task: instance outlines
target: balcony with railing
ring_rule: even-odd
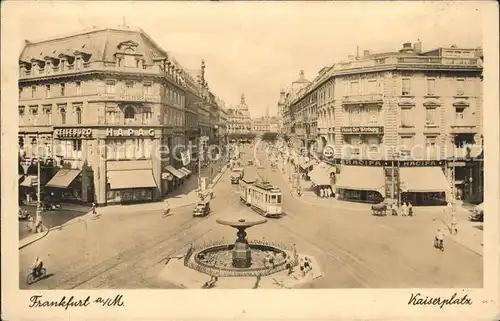
[[[450,125],[452,134],[457,134],[468,133],[472,134],[477,132],[478,130],[477,125],[472,122],[472,121],[463,120],[459,121],[457,120]]]
[[[50,73],[46,73],[44,69],[40,69],[35,72],[31,69],[26,69],[22,68],[20,74],[20,79],[27,79],[48,76],[63,76],[76,73],[74,72],[84,72],[97,71],[113,73],[114,72],[139,74],[150,75],[160,75],[169,79],[173,83],[175,83],[184,88],[186,88],[186,81],[182,81],[182,77],[176,77],[167,72],[163,71],[159,65],[150,65],[138,67],[132,67],[118,66],[113,62],[86,62],[81,64],[80,68],[76,69],[75,64],[65,66],[64,70],[58,66],[57,68],[52,69]]]
[[[343,105],[347,105],[372,104],[382,104],[383,102],[383,95],[378,93],[372,93],[374,94],[360,95],[347,95],[342,97],[342,103]]]
[[[428,67],[453,68],[459,69],[462,68],[482,68],[482,66],[479,58],[453,57],[421,56],[397,56],[400,55],[396,53],[394,54],[389,54],[384,57],[363,59],[343,62],[335,64],[333,68],[334,72],[343,72],[348,70],[365,69],[371,69],[386,66],[417,67],[423,68]]]

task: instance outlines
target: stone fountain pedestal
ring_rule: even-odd
[[[246,268],[250,267],[252,263],[251,258],[251,251],[250,247],[246,238],[247,233],[245,232],[244,228],[239,228],[237,234],[238,238],[235,242],[234,247],[232,253],[233,267],[240,268]]]
[[[253,226],[265,223],[267,222],[267,219],[260,220],[258,221],[248,222],[241,218],[240,220],[233,222],[221,220],[216,220],[218,224],[230,226],[238,230],[237,234],[238,238],[235,242],[233,250],[232,255],[233,262],[232,263],[233,267],[238,268],[248,268],[252,265],[251,256],[251,251],[250,247],[246,238],[247,234],[245,230]]]

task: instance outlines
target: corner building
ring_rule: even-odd
[[[118,203],[151,201],[161,199],[177,187],[191,173],[189,156],[186,160],[175,160],[172,155],[184,152],[186,143],[196,140],[198,122],[197,107],[186,106],[186,93],[200,97],[196,91],[199,87],[190,75],[165,51],[161,48],[143,31],[125,27],[114,29],[96,29],[67,37],[51,39],[34,43],[27,42],[20,56],[19,105],[19,145],[27,159],[41,157],[55,158],[57,162],[52,170],[55,174],[44,182],[44,191],[51,192],[63,199],[86,203],[95,201],[99,205]]]
[[[416,205],[440,205],[456,197],[464,199],[482,199],[482,53],[479,49],[442,48],[422,53],[422,43],[405,43],[400,51],[376,54],[365,51],[363,57],[355,57],[323,70],[313,82],[301,91],[299,97],[290,103],[290,111],[301,119],[300,115],[308,115],[317,108],[318,126],[316,139],[320,152],[328,145],[334,154],[325,161],[337,168],[333,186],[339,199],[367,202],[378,202],[385,197],[409,201]],[[299,124],[291,124],[299,129],[306,127],[305,138],[311,140],[312,130],[307,129],[312,120],[310,116]],[[318,171],[312,173],[311,177],[318,176]]]

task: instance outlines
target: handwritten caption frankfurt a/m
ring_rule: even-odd
[[[123,295],[119,294],[114,297],[97,297],[93,298],[90,296],[79,298],[74,297],[76,296],[64,296],[58,300],[47,300],[43,298],[43,295],[34,295],[30,297],[29,308],[42,308],[49,307],[64,308],[66,311],[70,308],[75,308],[92,306],[113,307],[123,307],[124,305]]]

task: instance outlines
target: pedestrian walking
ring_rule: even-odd
[[[413,208],[411,202],[408,202],[408,214],[409,216],[413,216]]]
[[[324,198],[324,192],[323,188],[320,188],[319,194],[321,198]]]
[[[97,219],[98,215],[97,216],[96,205],[94,201],[92,204],[92,219]]]
[[[392,216],[397,216],[397,211],[396,207],[394,203],[391,203],[389,206],[390,211]]]
[[[402,216],[407,216],[408,210],[408,206],[407,208],[406,202],[403,202],[401,206]]]
[[[456,213],[453,208],[451,212],[451,228],[450,233],[455,233],[456,235],[458,231],[457,224]]]
[[[328,187],[327,190],[327,197],[330,198],[331,197],[333,193],[331,187]]]

